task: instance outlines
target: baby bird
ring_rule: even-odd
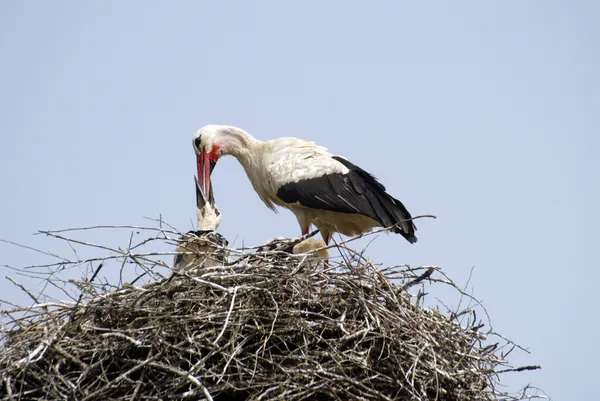
[[[185,270],[223,265],[227,261],[227,257],[225,249],[229,242],[220,234],[215,231],[221,223],[222,217],[215,203],[213,192],[211,187],[208,200],[199,187],[197,178],[195,176],[195,183],[197,210],[197,224],[198,230],[194,231],[190,231],[182,236],[177,247],[173,265],[174,270]]]
[[[294,254],[308,254],[312,257],[319,261],[329,259],[329,253],[328,249],[319,249],[327,246],[324,241],[319,239],[313,238],[308,238],[303,241],[298,243],[299,244],[294,245],[292,252]]]
[[[305,260],[310,266],[315,267],[319,265],[322,262],[328,261],[329,253],[327,249],[319,249],[327,246],[323,240],[312,238],[319,231],[316,230],[304,236],[296,238],[282,238],[280,237],[269,240],[257,248],[257,253],[266,252],[281,252],[284,254],[302,255],[306,254],[308,256]]]

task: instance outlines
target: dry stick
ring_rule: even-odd
[[[13,308],[6,310],[2,310],[3,314],[4,313],[29,312],[35,309],[43,309],[51,307],[64,308],[69,308],[73,306],[68,301],[62,301],[65,303],[51,302],[40,303],[25,307],[21,306],[16,306]],[[1,301],[8,304],[10,303],[6,301]]]
[[[56,279],[53,282],[52,278],[47,278],[46,280],[45,278],[46,286],[45,285],[44,290],[47,285],[50,285],[59,290],[63,293],[68,297],[74,301],[76,300],[75,296],[70,294],[67,290],[66,285],[67,284],[74,284],[73,280],[64,281]],[[55,281],[59,282],[62,285],[56,285]]]
[[[238,289],[237,285],[234,289],[229,309],[227,313],[225,322],[221,331],[213,343],[215,346],[219,346],[217,344],[220,339],[224,333],[229,322],[230,316],[234,306],[236,296],[237,294]]]
[[[72,251],[76,259],[79,259],[79,257],[77,253],[77,252],[73,246],[70,241],[65,241],[69,247]]]
[[[408,288],[421,282],[426,279],[430,278],[432,274],[435,270],[433,267],[428,268],[425,272],[415,279],[408,282],[403,285],[399,288],[399,291],[404,291],[408,289]]]
[[[144,369],[141,374],[140,378],[135,388],[131,398],[131,401],[135,401],[138,397],[142,384],[146,374],[147,369]],[[147,360],[153,356],[154,347],[150,347],[150,349],[147,356]]]
[[[69,261],[69,260],[49,252],[43,251],[39,249],[24,245],[15,242],[2,239],[0,239],[0,242],[2,242],[19,247],[26,249],[49,256],[59,259],[61,259],[64,261]]]
[[[3,377],[3,381],[5,384],[6,392],[8,396],[11,401],[14,400],[14,397],[12,393],[12,388],[10,380],[10,377]]]
[[[201,383],[199,379],[189,373],[175,367],[170,366],[155,362],[150,362],[150,366],[151,366],[165,370],[178,375],[188,380],[202,391],[205,396],[207,401],[214,401],[210,393],[206,387]]]
[[[464,287],[466,291],[468,291],[468,287],[472,278],[474,269],[474,265],[473,267],[471,267],[467,281]],[[457,318],[460,310],[461,310],[461,306],[464,298],[464,296],[462,293],[459,299],[459,302],[456,308],[455,318]],[[472,299],[469,298],[466,309],[464,310],[468,310],[471,306]],[[492,329],[492,323],[488,316],[488,324]],[[463,322],[462,316],[458,323],[462,324]]]
[[[22,269],[43,268],[48,268],[64,266],[69,265],[79,265],[88,263],[93,262],[98,262],[118,259],[126,257],[128,255],[119,253],[121,254],[115,255],[111,255],[102,257],[98,257],[90,258],[78,261],[60,262],[50,264],[46,264],[27,266]],[[163,252],[150,252],[135,254],[134,255],[139,258],[143,258],[143,260],[151,262],[157,262],[154,260],[148,259],[148,257],[157,256],[172,256],[180,253],[181,252],[169,251]],[[191,252],[188,254],[197,254]],[[170,267],[165,265],[164,265],[166,267]]]
[[[36,278],[36,279],[43,275],[50,275],[53,273],[47,272],[33,271],[29,271],[25,273],[23,268],[19,268],[13,267],[9,265],[4,264],[0,264],[0,267],[6,268],[15,271],[18,275],[30,278]]]
[[[351,248],[346,246],[342,243],[336,245],[336,247],[341,248],[345,250],[350,254],[354,254],[358,259],[357,261],[359,264],[363,262],[365,263],[360,266],[366,266],[370,264],[371,263],[362,253],[355,250]]]
[[[162,215],[159,215],[159,219],[156,219],[148,217],[143,217],[146,219],[159,223],[159,228],[163,231],[165,231],[162,227],[163,224],[172,229],[173,231],[178,232],[178,230],[174,227],[168,223],[167,223],[162,219]]]
[[[178,230],[173,231],[167,230],[160,228],[143,226],[125,225],[97,225],[99,226],[94,226],[75,228],[71,228],[56,230],[47,230],[47,232],[54,233],[58,233],[74,231],[83,231],[97,229],[132,229],[152,231],[157,231],[160,233],[166,233],[179,235],[181,234]],[[38,235],[42,233],[41,232],[34,234],[34,235]]]
[[[36,362],[42,358],[48,349],[56,339],[60,331],[65,326],[63,324],[55,330],[49,339],[43,339],[38,346],[25,357],[21,358],[20,360],[16,361],[16,366],[20,367],[24,365],[26,366],[32,362]],[[47,331],[46,327],[43,328]]]
[[[486,316],[487,321],[490,322],[492,321],[487,310],[481,303],[482,302],[478,300],[473,296],[465,291],[446,275],[443,271],[439,270],[438,273],[442,275],[445,280],[441,280],[436,278],[430,278],[431,281],[435,281],[444,283],[451,286],[458,291],[462,295],[469,298],[474,302],[476,306],[480,307],[484,312]],[[490,324],[490,333],[491,331],[491,322]]]
[[[91,285],[94,280],[102,268],[103,266],[103,262],[102,264],[101,262],[95,270],[91,277],[88,281],[89,284]],[[82,291],[79,296],[77,300],[76,304],[79,305],[84,295],[84,292]],[[75,309],[77,308],[73,308],[73,311],[77,310]],[[74,317],[74,313],[73,312],[72,318]]]
[[[98,395],[105,391],[112,386],[117,383],[124,379],[132,373],[152,363],[153,360],[157,358],[160,354],[147,358],[146,360],[123,373],[111,381],[109,381],[102,387],[98,389],[92,393],[86,396],[82,401],[90,400],[94,398]]]
[[[145,245],[150,242],[159,240],[163,241],[168,240],[172,240],[172,239],[163,235],[165,237],[163,238],[159,238],[159,234],[160,234],[163,232],[159,232],[154,237],[146,239],[141,242],[130,248],[130,251],[142,246]]]
[[[106,246],[92,243],[74,239],[55,234],[49,231],[46,231],[40,230],[37,232],[56,238],[87,246],[106,250],[117,253],[123,253],[122,251]]]
[[[494,372],[498,374],[509,372],[519,372],[524,371],[537,370],[541,369],[541,366],[537,365],[530,365],[526,366],[522,366],[517,368],[506,369]]]
[[[532,353],[528,350],[528,349],[521,346],[503,336],[496,332],[490,330],[488,333],[489,334],[494,335],[500,338],[508,343],[513,345],[518,348],[522,351],[526,352],[528,354]]]
[[[363,237],[391,230],[397,227],[402,223],[419,219],[424,218],[430,218],[437,219],[436,215],[420,215],[408,219],[402,220],[397,223],[393,225],[388,227],[384,227],[364,233],[351,237],[346,240],[341,242],[343,244],[350,242]]]
[[[89,365],[72,355],[65,351],[60,345],[56,344],[54,344],[53,348],[56,352],[80,367],[81,369],[86,370],[84,369],[89,369]]]
[[[119,281],[118,285],[120,288],[123,284],[123,272],[128,258],[124,256],[119,272]],[[127,252],[129,255],[132,244],[133,238],[133,232],[130,233],[129,243],[127,248]]]
[[[341,252],[340,251],[341,258],[342,256],[343,261],[346,266],[350,266],[351,264],[345,255]],[[338,250],[340,246],[336,243],[334,238],[332,236],[332,238],[334,242],[334,246],[338,247]],[[318,252],[321,250],[317,250],[313,252]],[[328,249],[326,248],[321,248],[324,249]]]
[[[36,304],[40,304],[40,303],[37,297],[36,297],[27,289],[22,285],[11,278],[12,277],[6,276],[5,278],[18,287],[30,297]]]

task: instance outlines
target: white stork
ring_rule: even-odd
[[[330,154],[327,149],[309,141],[288,137],[265,141],[258,140],[243,130],[232,126],[208,125],[199,129],[193,137],[193,143],[197,158],[198,177],[204,193],[210,193],[210,175],[219,158],[225,155],[233,155],[243,167],[254,189],[266,206],[276,212],[276,206],[287,208],[295,214],[303,235],[307,234],[312,223],[318,228],[327,244],[335,231],[348,236],[366,232],[376,226],[393,227],[393,231],[400,234],[411,243],[416,243],[415,228],[408,211],[400,201],[389,195],[375,177],[344,158]]]

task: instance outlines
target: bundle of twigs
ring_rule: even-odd
[[[90,278],[76,283],[80,295],[68,302],[40,302],[30,307],[3,310],[3,345],[0,351],[0,400],[60,399],[81,400],[159,400],[170,399],[245,400],[484,400],[533,398],[526,392],[512,397],[497,391],[498,373],[512,369],[503,357],[513,345],[482,331],[483,326],[471,308],[446,314],[424,306],[422,287],[425,283],[444,284],[463,292],[436,267],[394,267],[379,269],[346,247],[342,262],[331,260],[328,268],[309,262],[308,255],[291,255],[276,251],[251,252],[228,249],[230,262],[193,271],[158,272],[160,252],[137,254],[129,249],[115,249],[102,263],[112,260],[131,263],[144,269],[143,275],[157,274],[153,279],[109,287],[97,284],[99,267]],[[74,260],[56,264],[62,269]]]

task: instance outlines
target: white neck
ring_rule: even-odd
[[[222,144],[223,153],[234,156],[244,168],[249,176],[251,175],[251,171],[257,171],[260,167],[260,162],[262,155],[262,142],[258,140],[243,130],[235,127],[231,127],[225,131],[226,138]]]
[[[265,162],[264,158],[266,149],[266,143],[258,140],[243,130],[236,128],[232,128],[226,131],[229,134],[227,140],[221,145],[224,150],[224,154],[234,155],[243,167],[254,189],[262,200],[268,207],[273,208],[273,204],[268,195],[269,191],[268,183],[264,178],[265,172]]]

